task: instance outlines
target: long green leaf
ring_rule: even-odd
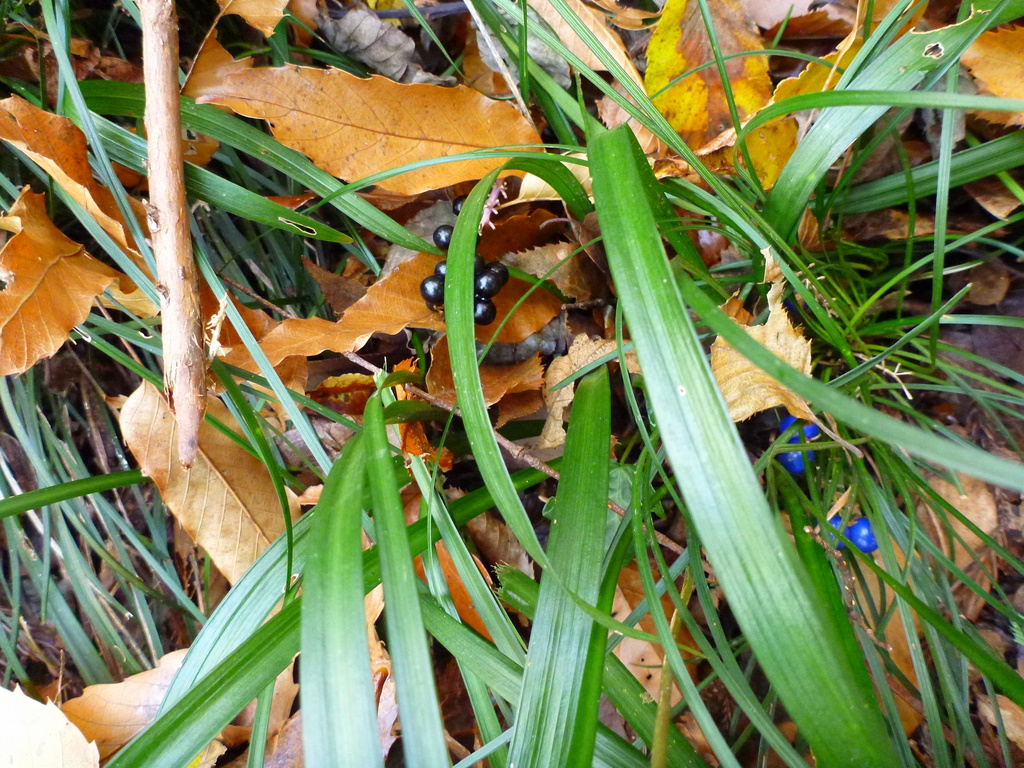
[[[303,736],[305,764],[314,768],[367,768],[384,765],[377,729],[377,715],[365,622],[361,520],[361,506],[365,476],[365,451],[359,435],[347,443],[343,453],[328,475],[319,503],[320,513],[314,526],[314,547],[308,556],[303,594],[301,683],[302,687]]]
[[[639,147],[628,127],[594,136],[590,148],[595,201],[615,282],[628,319],[649,394],[676,477],[716,573],[756,656],[821,763],[830,766],[895,765],[897,757],[872,691],[865,689],[866,671],[839,653],[839,634],[829,613],[817,601],[815,591],[779,520],[772,515],[713,378],[667,260],[655,219],[646,200],[641,173],[651,172],[639,163]]]
[[[515,766],[544,768],[556,764],[584,768],[589,767],[593,752],[600,686],[588,686],[591,696],[583,698],[585,677],[596,674],[600,678],[605,641],[604,633],[595,633],[593,620],[576,606],[566,589],[594,605],[600,589],[606,525],[609,470],[608,451],[610,436],[610,388],[606,368],[600,368],[581,382],[574,397],[572,416],[565,446],[566,467],[559,482],[547,550],[564,583],[560,584],[546,574],[541,579],[539,603],[532,631],[522,689],[510,750],[510,763]],[[598,661],[595,672],[592,660],[596,656]]]

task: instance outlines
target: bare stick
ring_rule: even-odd
[[[184,186],[178,75],[178,29],[173,0],[141,0],[145,88],[146,94],[145,121],[148,143],[149,212],[152,244],[156,260],[161,300],[164,376],[166,391],[177,422],[178,458],[183,466],[190,467],[198,448],[198,434],[206,406],[205,366],[198,275],[192,252]]]

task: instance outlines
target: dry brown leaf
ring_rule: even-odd
[[[514,202],[519,203],[561,199],[552,186],[538,176],[528,173],[522,179],[519,192]],[[592,182],[588,165],[567,162],[563,165],[578,179],[586,192],[591,193]],[[567,156],[582,156],[570,152]]]
[[[591,0],[591,3],[605,11],[608,17],[608,22],[614,26],[629,30],[645,30],[651,28],[652,22],[661,17],[661,11],[649,12],[621,4],[613,0]]]
[[[499,429],[511,421],[528,416],[537,412],[544,407],[544,400],[540,391],[529,391],[506,394],[498,405],[498,416],[495,422],[495,428]]]
[[[564,443],[566,434],[563,424],[565,410],[571,405],[575,390],[575,383],[553,391],[554,387],[567,377],[601,357],[614,351],[618,344],[613,340],[590,339],[587,335],[579,335],[573,341],[566,354],[553,360],[549,365],[544,377],[544,400],[549,412],[536,447],[542,449],[557,447]],[[640,373],[634,352],[627,355],[627,366],[631,373]]]
[[[87,317],[93,300],[115,281],[118,273],[89,256],[81,246],[63,235],[47,217],[44,196],[32,192],[26,187],[6,217],[0,217],[0,229],[14,233],[0,252],[0,280],[4,285],[0,292],[0,376],[22,373],[39,360],[52,355],[62,346],[70,331]]]
[[[508,393],[522,392],[539,389],[543,383],[543,371],[538,354],[511,366],[480,365],[479,370],[485,403],[489,406],[497,402]],[[427,391],[451,406],[455,404],[455,391],[450,364],[447,337],[443,337],[433,347],[431,356],[432,364],[426,376]]]
[[[338,317],[367,293],[367,288],[361,283],[351,278],[324,269],[308,259],[304,258],[303,263],[319,286],[328,304]]]
[[[168,654],[159,659],[157,667],[131,676],[120,683],[87,686],[80,697],[65,702],[62,708],[64,713],[99,749],[101,759],[105,760],[128,742],[155,718],[168,687],[183,661],[188,649],[181,649]]]
[[[527,121],[509,104],[491,100],[471,88],[397,83],[380,76],[361,78],[338,69],[289,66],[238,71],[211,85],[196,101],[226,106],[244,116],[266,119],[278,141],[303,153],[331,174],[353,181],[403,164],[503,145],[540,144],[540,138]],[[503,163],[503,158],[493,157],[439,164],[403,174],[381,183],[389,191],[412,194],[448,186],[464,180],[479,178]]]
[[[520,570],[532,579],[535,579],[535,567],[532,559],[505,523],[492,513],[486,512],[471,519],[467,524],[467,528],[475,544],[487,562],[493,566],[505,564]]]
[[[946,553],[952,551],[955,564],[975,581],[986,592],[990,585],[985,572],[975,559],[984,561],[988,549],[983,540],[953,515],[934,511],[929,503],[920,500],[917,506],[918,515],[933,541]],[[959,488],[939,476],[927,472],[926,477],[932,489],[983,532],[991,536],[998,530],[998,513],[993,493],[985,482],[971,475],[958,473]],[[984,604],[984,600],[963,584],[957,584],[954,588],[954,594],[963,614],[973,621]]]
[[[284,726],[289,717],[299,691],[299,686],[295,679],[294,661],[276,676],[267,730],[269,744],[271,737]],[[249,703],[235,719],[222,731],[221,738],[228,747],[241,746],[250,740],[256,712],[256,701]]]
[[[0,688],[0,720],[3,724],[3,736],[2,759],[6,768],[47,768],[54,765],[63,768],[98,768],[100,757],[95,744],[90,743],[80,729],[52,702],[42,703],[28,696],[17,686],[13,691]]]
[[[269,734],[264,755],[264,768],[300,768],[304,765],[303,756],[301,717],[301,711],[289,718],[282,728]]]
[[[553,243],[525,251],[506,255],[502,261],[508,266],[517,268],[532,275],[550,280],[563,294],[580,302],[588,301],[596,297],[605,295],[607,291],[607,281],[596,269],[591,261],[578,251],[577,243]]]
[[[265,35],[270,36],[283,16],[283,11],[289,0],[218,0],[221,10],[221,15],[238,14],[249,24],[257,29]]]
[[[647,156],[662,157],[667,154],[667,149],[663,142],[640,122],[632,117],[620,103],[608,95],[604,95],[597,103],[598,116],[604,125],[609,128],[614,128],[624,123],[628,124],[633,132],[641,148]],[[613,86],[621,95],[625,99],[631,103],[635,103],[633,99],[627,95],[621,85],[616,82]],[[586,190],[590,193],[590,182],[588,174]]]
[[[1002,724],[1005,729],[1006,736],[1020,748],[1024,750],[1024,709],[1007,697],[1002,695],[997,695],[996,700]],[[998,721],[991,697],[982,696],[977,698],[977,706],[979,715],[992,727],[998,727]]]
[[[121,412],[121,424],[124,437],[143,470],[156,484],[165,503],[192,539],[206,550],[219,570],[233,584],[271,542],[284,532],[284,518],[274,487],[265,467],[260,461],[207,422],[200,427],[198,455],[191,469],[185,470],[176,459],[176,426],[164,396],[152,384],[144,383],[129,397]],[[208,414],[239,432],[236,422],[218,398],[208,397]],[[297,505],[293,505],[292,515],[298,513]]]
[[[733,126],[717,67],[711,67],[691,75],[670,87],[671,82],[686,71],[713,60],[698,3],[685,0],[669,0],[652,36],[648,52],[648,66],[644,83],[656,106],[690,146],[696,148]],[[771,84],[766,56],[747,56],[726,61],[726,67],[741,120],[745,119],[766,104],[771,96]],[[763,49],[763,44],[754,25],[747,18],[738,0],[725,0],[711,5],[717,35],[723,55]]]
[[[621,37],[607,26],[604,14],[588,6],[580,0],[567,0],[568,6],[593,33],[601,43],[603,49],[611,54],[615,61],[622,66],[629,78],[638,84],[643,83],[626,49]],[[606,67],[591,49],[562,17],[549,0],[528,0],[530,6],[550,26],[552,31],[568,50],[574,54],[586,65],[596,71],[607,71]]]
[[[964,188],[978,204],[994,217],[1001,219],[1005,219],[1022,204],[1019,198],[999,179],[994,176],[965,184]]]
[[[730,417],[735,421],[741,421],[761,411],[781,405],[786,407],[794,417],[811,420],[815,417],[802,399],[751,362],[719,336],[712,345],[711,366],[728,408]],[[744,328],[751,337],[786,363],[807,375],[811,373],[811,343],[792,324],[782,304],[782,284],[774,284],[768,293],[769,317],[764,325]]]

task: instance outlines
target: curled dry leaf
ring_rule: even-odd
[[[205,421],[200,427],[198,455],[191,469],[186,470],[175,460],[176,426],[164,396],[151,384],[143,383],[128,399],[121,411],[121,424],[124,437],[143,470],[156,484],[164,501],[182,527],[196,543],[206,550],[217,567],[231,583],[235,582],[270,543],[285,531],[284,516],[272,482],[264,464]],[[217,398],[208,397],[208,414],[237,431],[241,431],[227,409]],[[298,514],[297,505],[293,501],[291,514]]]
[[[672,80],[690,69],[713,60],[698,3],[684,0],[669,0],[652,36],[648,52],[648,67],[645,77],[645,88],[652,97],[655,105],[689,145],[696,148],[733,126],[717,68],[711,67],[691,75],[674,85],[669,86]],[[767,104],[771,94],[771,84],[766,56],[746,56],[726,61],[726,67],[741,120]],[[727,0],[711,5],[718,39],[724,55],[763,49],[762,41],[737,0]]]
[[[508,255],[502,260],[506,265],[515,267],[534,276],[548,279],[565,295],[581,302],[607,294],[607,282],[589,259],[579,252],[577,243],[553,243],[525,251]]]
[[[1008,738],[1024,751],[1024,709],[1007,697],[1002,695],[997,695],[994,703],[991,697],[978,697],[977,702],[978,713],[991,727],[998,727],[999,723],[995,710],[997,705],[999,710],[998,718],[1002,720],[1002,725]]]
[[[98,768],[100,758],[96,744],[91,743],[79,728],[52,702],[42,703],[28,696],[16,686],[14,691],[0,688],[0,720],[3,724],[4,737],[3,754],[4,765],[13,768],[31,768],[49,766],[60,766],[64,768]]]
[[[541,144],[538,134],[511,105],[489,99],[465,85],[452,88],[421,84],[400,84],[379,76],[361,78],[338,69],[287,66],[234,72],[208,88],[196,101],[225,106],[244,116],[267,120],[275,137],[284,144],[306,154],[313,162],[335,175],[352,181],[405,164],[504,145]],[[484,176],[504,161],[497,156],[435,165],[407,172],[382,182],[382,186],[393,192],[413,194]]]
[[[91,740],[98,746],[101,758],[105,760],[121,748],[154,719],[170,683],[183,662],[187,648],[164,655],[155,668],[133,675],[119,683],[87,686],[81,696],[66,702],[62,708],[65,715]]]
[[[583,334],[575,338],[566,355],[555,359],[549,365],[544,377],[544,400],[548,410],[548,415],[540,436],[537,447],[541,449],[556,447],[564,443],[566,435],[563,425],[565,410],[571,405],[576,385],[571,384],[554,391],[553,388],[566,378],[598,359],[615,351],[618,346],[614,340],[591,339]],[[628,370],[632,373],[640,374],[640,369],[634,352],[629,352],[626,357]]]
[[[712,370],[725,399],[731,419],[741,421],[761,411],[781,405],[786,407],[795,417],[814,421],[814,416],[801,398],[766,373],[733,348],[722,337],[717,337],[712,345],[711,362]],[[774,284],[768,293],[769,317],[764,325],[744,328],[749,335],[786,363],[807,375],[811,373],[811,343],[792,324],[782,304],[782,284]]]
[[[0,139],[18,148],[38,165],[69,195],[89,212],[104,231],[145,271],[145,266],[111,192],[94,181],[89,163],[85,136],[71,120],[39,109],[17,95],[0,101]],[[142,317],[154,317],[158,310],[127,277],[118,273],[118,280],[107,288],[115,299]],[[147,218],[140,202],[132,200],[133,211],[145,231]]]
[[[0,376],[22,373],[39,360],[51,356],[62,346],[70,331],[87,317],[93,300],[116,280],[117,273],[86,253],[81,245],[64,236],[47,217],[43,194],[33,193],[26,187],[6,217],[0,217],[0,229],[14,233],[0,252],[0,347]]]

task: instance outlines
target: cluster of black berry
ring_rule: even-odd
[[[508,269],[499,262],[487,263],[478,254],[474,263],[474,322],[479,325],[488,325],[496,319],[497,310],[492,299],[510,279]],[[423,280],[420,286],[421,295],[432,310],[444,305],[444,284],[447,265],[447,261],[441,261],[435,268],[434,273]],[[439,248],[446,249],[450,242],[453,229],[452,225],[441,225],[433,232],[433,240]],[[461,208],[465,198],[458,198],[453,203],[453,209],[457,216]]]

